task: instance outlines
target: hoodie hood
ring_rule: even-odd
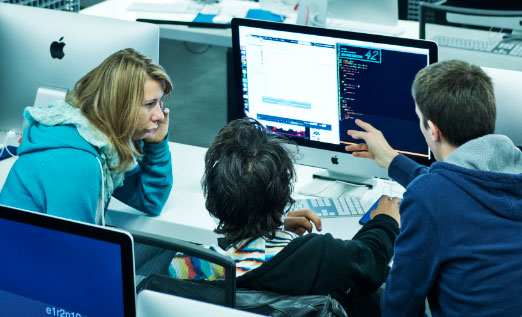
[[[512,142],[508,137],[500,135],[486,135],[463,144],[450,154],[444,162],[436,162],[431,165],[431,172],[440,174],[455,184],[493,212],[509,219],[522,220],[522,152]]]
[[[123,173],[111,170],[112,167],[116,167],[119,163],[119,157],[117,152],[105,134],[91,124],[86,117],[82,115],[81,110],[73,107],[63,101],[57,101],[51,105],[38,107],[27,107],[24,111],[24,125],[26,126],[23,138],[18,151],[19,156],[35,151],[63,148],[72,148],[86,151],[93,154],[99,159],[103,169],[104,191],[104,202],[107,203],[114,189],[122,185],[125,177]],[[134,168],[137,164],[136,159],[129,169]]]
[[[33,152],[47,150],[67,148],[71,148],[85,151],[99,158],[102,158],[95,147],[80,136],[76,128],[72,125],[54,126],[50,126],[43,124],[34,124],[26,128],[18,150],[18,155],[22,155]]]

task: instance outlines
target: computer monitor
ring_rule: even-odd
[[[299,163],[326,169],[328,174],[321,176],[372,185],[374,177],[388,178],[387,172],[371,160],[354,157],[344,150],[345,145],[360,142],[347,135],[348,129],[360,129],[355,123],[355,119],[360,118],[381,130],[393,148],[425,164],[429,164],[430,151],[421,132],[411,92],[411,85],[416,74],[420,69],[437,60],[437,47],[435,43],[428,41],[364,34],[337,30],[242,19],[233,19],[232,24],[234,79],[236,96],[235,117],[247,116],[257,119],[272,133],[286,136],[298,144],[300,152]]]
[[[135,297],[133,247],[132,237],[125,232],[51,216],[44,214],[25,211],[0,205],[0,252],[2,256],[0,263],[0,316],[68,316],[72,317],[93,316],[136,316]]]
[[[327,16],[332,18],[358,22],[379,24],[391,26],[397,25],[398,19],[398,0],[393,0],[328,0],[327,7]]]
[[[522,1],[506,0],[446,0],[441,5],[465,9],[471,9],[470,14],[450,12],[445,15],[448,22],[454,23],[481,27],[485,29],[497,29],[505,32],[509,32],[519,39],[522,39]]]
[[[485,72],[492,78],[496,103],[496,116],[495,133],[508,136],[516,146],[522,146],[522,127],[520,123],[522,116],[522,108],[520,98],[520,89],[518,85],[512,84],[522,82],[522,72],[518,71],[501,69],[496,68],[482,67]]]
[[[69,12],[4,3],[0,3],[0,127],[0,132],[12,130],[21,134],[23,127],[23,109],[28,106],[37,105],[45,105],[57,99],[63,99],[67,93],[81,77],[98,65],[107,57],[118,50],[130,47],[139,51],[156,61],[159,59],[159,29],[157,25],[104,18]]]

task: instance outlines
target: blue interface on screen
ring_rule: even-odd
[[[79,236],[71,234],[7,220],[0,218],[0,250],[2,257],[0,266],[0,316],[65,316],[69,317],[102,316],[124,316],[120,245]]]
[[[411,94],[411,85],[417,72],[429,64],[429,49],[365,41],[242,26],[240,30],[240,44],[244,110],[246,115],[258,119],[270,132],[327,144],[342,145],[360,142],[347,135],[349,129],[361,129],[354,123],[357,118],[368,122],[383,132],[391,146],[400,152],[421,157],[429,157],[429,149],[419,128],[419,120],[415,112],[415,104]]]

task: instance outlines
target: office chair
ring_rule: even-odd
[[[137,293],[147,290],[188,298],[264,315],[279,316],[324,316],[320,313],[325,313],[329,316],[347,317],[346,312],[339,302],[328,295],[315,295],[293,296],[267,291],[262,291],[240,288],[236,288],[235,262],[230,258],[195,244],[171,238],[128,230],[133,236],[135,243],[135,248],[142,249],[134,254],[139,258],[140,254],[151,256],[147,259],[136,259],[136,275],[140,277],[140,281],[137,287]],[[186,280],[171,278],[168,274],[168,267],[172,258],[178,252],[223,266],[225,273],[225,280],[212,281],[202,280]]]

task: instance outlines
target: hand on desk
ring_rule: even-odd
[[[304,209],[302,210],[297,210],[288,212],[287,216],[284,221],[284,230],[290,231],[295,233],[299,235],[303,235],[306,231],[311,233],[314,225],[318,231],[322,231],[322,226],[321,221],[315,212],[309,209]]]
[[[398,154],[388,143],[381,131],[375,128],[371,125],[357,118],[354,123],[366,131],[348,130],[348,135],[355,139],[363,139],[366,143],[354,144],[345,147],[345,151],[353,151],[352,155],[358,157],[373,159],[379,166],[387,170],[391,162]]]
[[[383,195],[380,199],[377,208],[371,211],[370,216],[371,219],[380,214],[384,214],[389,216],[395,219],[400,227],[400,220],[399,207],[402,199],[396,197],[390,200],[389,196]]]

